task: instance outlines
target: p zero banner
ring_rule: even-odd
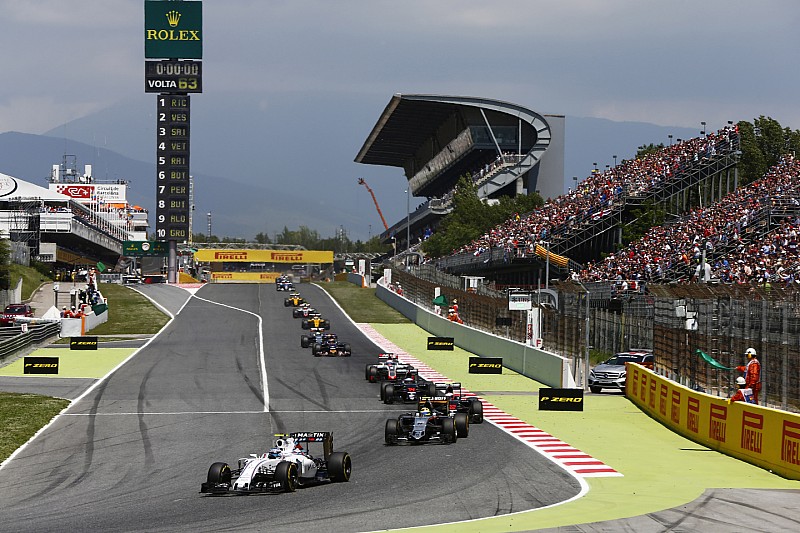
[[[59,357],[49,357],[25,356],[23,363],[23,374],[58,374],[59,362]]]
[[[469,365],[468,372],[478,374],[502,374],[502,358],[484,357],[469,357]]]
[[[94,336],[81,336],[77,337],[70,337],[70,350],[98,350],[98,337]]]
[[[181,1],[183,2],[146,0],[144,4],[145,16],[145,58],[159,58],[202,59],[202,2],[198,1]]]
[[[450,351],[454,350],[454,338],[450,337],[428,337],[427,344],[427,350],[446,350]]]
[[[788,479],[800,480],[800,415],[742,402],[728,403],[726,399],[694,391],[669,380],[637,364],[627,365],[626,386],[626,396],[642,410],[668,428],[695,442],[776,473]]]
[[[583,402],[584,394],[582,389],[572,388],[539,388],[539,410],[556,411],[583,411]]]
[[[247,262],[270,263],[288,263],[292,264],[309,263],[333,263],[333,251],[318,251],[300,250],[296,251],[276,250],[260,250],[250,249],[230,250],[208,249],[199,249],[194,255],[196,261],[207,262]]]

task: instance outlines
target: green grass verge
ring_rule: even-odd
[[[374,288],[362,288],[346,281],[340,281],[320,284],[320,286],[330,294],[356,323],[385,323],[389,324],[410,323],[408,319],[376,297]]]
[[[57,414],[69,404],[68,400],[31,394],[23,394],[0,392],[0,444],[0,461],[4,460],[20,446],[29,440],[32,435],[51,420]]]
[[[104,297],[109,301],[108,311],[109,315],[108,321],[91,330],[90,335],[152,334],[156,333],[168,322],[169,317],[156,307],[144,296],[128,287],[116,284],[101,284],[99,288]]]
[[[46,276],[33,268],[17,264],[9,265],[11,286],[14,287],[20,278],[22,279],[21,295],[21,299],[25,301],[29,300],[37,288],[43,283],[51,280]]]

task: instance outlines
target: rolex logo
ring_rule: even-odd
[[[177,11],[173,10],[166,13],[165,15],[167,18],[170,27],[177,27],[178,24],[181,17],[181,13]]]

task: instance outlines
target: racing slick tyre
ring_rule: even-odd
[[[330,330],[331,329],[331,325],[329,320],[324,320],[322,323],[322,327],[326,330]]]
[[[288,461],[282,461],[275,467],[274,479],[280,484],[281,491],[286,492],[293,492],[296,490],[298,481],[298,473],[296,464]]]
[[[456,443],[458,436],[455,422],[453,418],[443,418],[442,430],[443,440],[446,443]]]
[[[290,303],[289,299],[285,299],[284,301],[284,305],[285,307],[289,307],[291,305],[291,301]]]
[[[310,345],[310,337],[305,335],[301,335],[301,341],[300,343],[302,348],[308,348]]]
[[[390,384],[388,383],[382,383],[380,389],[380,400],[383,402],[385,398],[386,394],[385,395],[386,389],[386,387]]]
[[[299,309],[295,308],[292,311],[293,318],[299,318],[301,315]]]
[[[322,345],[318,344],[314,344],[312,347],[312,352],[315,357],[319,357],[323,354],[321,354],[322,349]]]
[[[368,380],[371,382],[376,382],[378,379],[378,370],[374,366],[370,366],[368,372]]]
[[[333,452],[330,456],[327,462],[328,466],[328,471],[331,481],[336,482],[348,482],[350,479],[352,467],[351,459],[348,453],[344,452]]]
[[[602,389],[602,387],[596,386],[591,386],[590,389],[592,393],[597,394],[601,393]]]
[[[394,397],[395,391],[393,383],[387,383],[383,388],[383,396],[384,396],[383,400],[384,404],[390,405],[394,403]]]
[[[466,438],[469,434],[469,416],[465,413],[456,413],[454,419],[454,423],[456,430],[457,436],[461,438]]]
[[[209,484],[215,483],[222,484],[231,484],[231,471],[229,465],[223,462],[215,462],[210,467],[208,471],[207,480]]]
[[[345,356],[349,356],[348,357],[352,355],[351,347],[349,343],[345,343],[343,346],[343,351],[345,352],[341,355]]]
[[[374,365],[370,364],[367,364],[365,367],[365,379],[368,380],[370,379],[370,368]]]
[[[385,427],[385,443],[388,445],[393,445],[397,444],[398,424],[398,419],[387,419]]]
[[[310,329],[310,325],[308,321],[305,319],[304,318],[301,324],[302,329],[306,330]]]
[[[477,398],[473,398],[471,402],[471,410],[470,408],[471,416],[471,422],[479,424],[483,422],[483,406],[481,401]]]
[[[431,382],[433,381],[427,383],[427,395],[432,397],[437,395],[437,391],[435,382]]]

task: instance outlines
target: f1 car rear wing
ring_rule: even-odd
[[[293,439],[294,443],[302,443],[321,442],[323,446],[324,457],[327,461],[333,450],[333,433],[329,432],[294,432],[292,433],[275,434],[275,437],[282,438],[289,438]]]

